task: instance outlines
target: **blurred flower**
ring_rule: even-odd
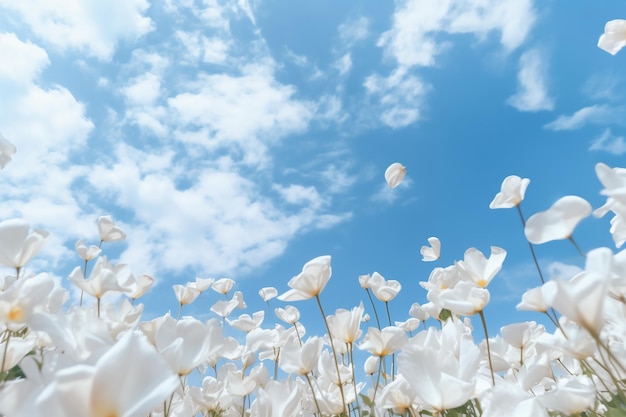
[[[85,278],[81,268],[77,267],[71,272],[69,277],[72,282],[84,292],[96,298],[100,299],[108,292],[115,291],[126,292],[130,291],[119,284],[116,268],[103,256],[98,258],[90,274],[88,279]]]
[[[292,325],[296,323],[300,318],[300,312],[295,306],[288,305],[284,308],[275,308],[275,313],[278,318],[283,321],[287,323]]]
[[[22,267],[40,250],[49,234],[48,232],[35,229],[29,233],[30,226],[25,220],[19,219],[10,219],[0,223],[0,265],[18,269]]]
[[[175,293],[177,300],[180,305],[186,305],[190,304],[200,295],[200,291],[194,286],[182,285],[177,284],[172,286]]]
[[[266,302],[274,298],[278,295],[278,292],[276,288],[272,287],[265,287],[259,290],[259,296]]]
[[[609,248],[599,248],[591,251],[587,254],[585,271],[578,274],[569,281],[559,280],[552,280],[543,285],[542,294],[547,304],[554,308],[564,316],[578,324],[595,336],[599,335],[604,323],[604,300],[607,294],[610,268],[612,264],[613,254]]]
[[[399,163],[393,163],[386,169],[385,174],[385,178],[387,183],[392,189],[397,187],[404,179],[406,174],[406,168]]]
[[[398,375],[395,380],[385,386],[379,398],[379,406],[385,409],[391,409],[396,414],[405,415],[407,410],[411,409],[413,412],[413,404],[416,403],[416,393],[404,377],[403,375]],[[415,414],[413,413],[415,412],[407,414],[410,415]]]
[[[516,175],[512,175],[505,178],[501,186],[501,191],[496,194],[489,207],[492,209],[511,208],[519,205],[524,198],[525,192],[530,182],[528,178],[523,179]]]
[[[423,261],[427,262],[432,261],[439,259],[440,255],[440,240],[436,237],[429,237],[428,240],[430,247],[426,246],[422,246],[420,252],[423,257]]]
[[[12,157],[17,151],[15,146],[10,142],[0,133],[0,169],[2,169],[11,161]]]
[[[80,258],[87,261],[94,259],[101,254],[101,250],[99,247],[94,245],[86,246],[82,239],[76,242],[75,248]]]
[[[613,55],[614,55],[626,45],[626,20],[618,19],[609,21],[605,25],[604,32],[599,38],[597,46],[601,49]]]
[[[126,237],[126,233],[122,229],[115,225],[110,215],[98,217],[97,222],[99,233],[100,238],[101,242],[111,242],[124,240]]]
[[[217,292],[225,295],[226,294],[232,289],[235,283],[235,281],[229,278],[222,278],[220,279],[215,281],[211,286],[212,289]]]
[[[247,333],[259,327],[263,323],[264,317],[264,311],[257,311],[251,316],[247,314],[243,314],[238,317],[238,319],[232,320],[226,319],[229,325],[235,328]]]
[[[570,238],[575,228],[581,220],[589,216],[592,211],[591,205],[585,200],[577,196],[570,195],[563,197],[553,204],[547,211],[536,213],[527,220],[525,227],[525,234],[529,242],[535,244],[540,244],[555,240],[567,239]]]
[[[484,288],[476,286],[473,282],[461,281],[453,288],[442,290],[430,290],[427,296],[429,300],[440,307],[451,311],[455,314],[469,316],[473,315],[483,310],[490,300],[490,294],[488,290]]]
[[[597,394],[593,382],[585,375],[581,375],[570,378],[564,378],[559,381],[556,387],[547,392],[542,396],[537,399],[547,408],[570,416],[577,415],[588,409],[593,409]]]
[[[315,258],[304,265],[301,273],[294,277],[288,282],[288,286],[292,288],[277,298],[282,301],[294,301],[303,300],[318,296],[322,292],[332,274],[331,265],[331,257],[327,255]]]

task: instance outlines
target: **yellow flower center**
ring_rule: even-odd
[[[476,283],[477,283],[477,285],[483,288],[485,288],[487,285],[487,281],[483,279],[479,279]]]
[[[14,321],[12,322],[20,321],[22,320],[24,316],[24,312],[20,306],[13,306],[9,309],[8,316],[9,321]]]

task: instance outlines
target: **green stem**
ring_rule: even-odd
[[[369,290],[369,288],[367,288],[365,289],[369,299],[372,306],[377,324],[378,329],[381,330],[381,327],[379,318],[373,299]]]
[[[333,355],[336,369],[337,373],[338,384],[344,408],[344,413],[346,412],[347,406],[345,399],[345,396],[341,379],[339,365],[336,352],[334,345],[334,340],[327,321],[319,296],[319,294],[315,295],[316,300],[324,321],[329,337],[331,348]]]
[[[490,346],[488,332],[486,322],[482,309],[479,313],[483,327],[486,342],[488,359],[489,364],[491,373],[492,384],[495,386],[495,376],[493,368],[492,360],[490,350]]]

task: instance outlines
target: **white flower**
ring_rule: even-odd
[[[492,209],[507,208],[517,207],[524,198],[525,192],[530,182],[528,178],[523,179],[515,175],[507,176],[502,183],[500,192],[496,194],[489,207]]]
[[[10,142],[0,133],[0,169],[2,169],[11,161],[12,157],[16,152],[16,147]]]
[[[393,163],[386,169],[385,174],[385,178],[388,184],[392,189],[397,187],[404,180],[406,173],[406,167],[405,167],[399,163]]]
[[[613,55],[614,55],[626,45],[626,20],[618,19],[609,21],[605,25],[604,32],[599,38],[597,46],[603,50]]]
[[[422,261],[428,262],[437,260],[440,256],[440,245],[441,247],[440,240],[436,237],[429,237],[428,240],[430,247],[426,246],[422,246],[420,252],[423,257]]]
[[[525,234],[529,242],[535,244],[540,244],[555,240],[566,239],[570,238],[574,230],[580,221],[590,215],[592,211],[591,205],[581,197],[571,195],[563,197],[553,204],[548,210],[535,214],[528,219],[525,226]]]

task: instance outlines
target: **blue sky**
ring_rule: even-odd
[[[427,280],[432,267],[450,265],[472,246],[488,255],[491,244],[509,251],[502,271],[490,286],[493,295],[486,313],[495,328],[509,320],[527,319],[513,310],[523,291],[540,284],[516,212],[488,208],[504,177],[513,174],[532,179],[522,208],[527,217],[567,194],[581,195],[597,208],[604,202],[593,167],[599,162],[622,167],[625,153],[625,54],[612,56],[595,47],[606,21],[624,17],[623,2],[509,0],[358,2],[282,2],[266,0],[149,2],[145,0],[83,1],[0,0],[0,130],[19,150],[3,172],[0,218],[22,217],[52,234],[33,268],[50,270],[63,280],[79,262],[72,247],[80,237],[97,244],[96,217],[110,213],[128,233],[127,242],[105,246],[108,256],[132,264],[135,274],[151,273],[159,282],[144,301],[153,316],[177,305],[170,286],[200,277],[233,277],[247,298],[250,313],[262,307],[257,290],[268,285],[285,292],[288,280],[311,258],[331,254],[334,275],[322,296],[330,313],[337,307],[353,308],[364,296],[356,277],[376,271],[403,284],[403,292],[393,304],[395,320],[405,320],[411,303],[426,301],[418,282]],[[584,250],[613,245],[607,218],[585,220],[574,235]],[[558,270],[560,263],[582,265],[582,259],[567,242],[552,242],[536,248],[545,270]],[[395,161],[407,166],[407,180],[393,191],[384,183],[384,170]],[[419,251],[430,235],[440,237],[443,257],[435,263],[422,263]],[[187,312],[205,316],[218,294],[204,294]]]

